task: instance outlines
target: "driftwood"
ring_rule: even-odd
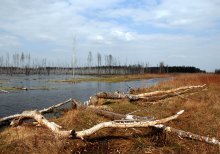
[[[126,119],[130,119],[132,118],[134,120],[155,120],[155,118],[149,116],[143,117],[133,115],[129,114],[126,115],[122,114],[116,113],[109,111],[104,110],[93,107],[87,106],[78,101],[73,99],[72,102],[74,105],[75,103],[75,107],[78,108],[84,108],[93,112],[97,114],[98,115],[103,116],[109,119],[114,120]]]
[[[0,126],[8,123],[11,121],[12,121],[11,125],[15,126],[15,125],[19,124],[22,119],[23,119],[22,116],[23,118],[22,114],[13,114],[15,115],[11,115],[3,118],[0,118]],[[47,108],[45,109],[41,109],[43,110],[38,111],[39,113],[44,114],[51,112],[53,112],[53,110],[66,104],[72,102],[72,99],[71,98],[69,99],[68,100],[55,105]],[[28,118],[27,116],[26,118]]]
[[[185,131],[168,126],[161,124],[157,125],[153,125],[152,127],[154,127],[158,129],[162,129],[166,132],[178,135],[179,137],[192,139],[195,140],[208,143],[213,145],[217,145],[220,146],[220,141],[213,137],[212,138],[195,134],[190,132]],[[155,119],[154,117],[145,117],[135,116],[130,114],[126,115],[103,110],[91,108],[88,105],[87,109],[94,111],[97,114],[113,120],[126,119],[132,119],[138,121],[143,121],[141,120],[146,119],[150,120]]]
[[[9,93],[9,91],[4,90],[0,90],[0,93]]]
[[[186,86],[174,89],[161,91],[157,91],[146,93],[136,95],[132,94],[127,94],[115,92],[116,93],[104,92],[97,93],[95,97],[99,98],[112,99],[128,99],[131,101],[143,100],[146,101],[156,101],[167,98],[181,95],[187,93],[193,93],[198,90],[203,89],[205,89],[206,85],[200,85],[196,86]],[[93,103],[95,102],[91,100],[90,102]]]
[[[169,117],[157,120],[151,120],[153,121],[145,120],[140,121],[132,120],[118,120],[100,123],[88,129],[80,131],[70,130],[61,130],[62,127],[53,122],[49,122],[41,113],[36,110],[32,111],[25,111],[22,113],[21,113],[19,117],[22,118],[30,118],[35,120],[41,125],[46,127],[52,131],[54,133],[62,137],[77,138],[82,138],[82,139],[87,136],[89,136],[103,128],[134,128],[139,127],[137,128],[143,127],[147,127],[152,126],[170,121],[177,118],[180,115],[185,111],[183,110],[179,111],[178,113]]]
[[[205,142],[211,144],[220,146],[220,141],[213,137],[212,138],[204,136],[199,135],[189,132],[178,129],[177,129],[167,126],[161,124],[159,125],[154,125],[153,127],[157,128],[162,129],[167,132],[170,133],[178,135],[179,137],[193,139],[193,140],[197,140],[203,142]]]
[[[51,112],[53,112],[53,110],[66,104],[72,102],[72,98],[69,99],[65,101],[55,105],[47,108],[45,109],[40,110],[39,112],[43,114]]]

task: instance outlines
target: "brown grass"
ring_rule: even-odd
[[[57,137],[44,127],[37,127],[27,123],[18,127],[5,129],[4,131],[0,132],[0,153],[219,153],[219,147],[196,141],[187,139],[182,139],[177,136],[156,130],[152,128],[132,129],[104,129],[89,137],[84,141],[77,139],[63,139]],[[140,105],[135,102],[130,103],[126,100],[100,100],[101,104],[108,105],[114,112],[126,114],[133,111],[137,111],[134,115],[147,116],[153,116],[157,118],[161,118],[175,113],[179,110],[184,109],[186,112],[177,119],[167,123],[167,125],[180,129],[201,135],[220,138],[220,75],[206,74],[183,74],[179,75],[175,75],[175,79],[150,88],[138,89],[133,93],[139,93],[157,90],[176,88],[182,86],[207,84],[208,90],[206,91],[201,91],[193,95],[183,95],[184,98],[178,97],[169,98],[154,104],[143,103]],[[67,129],[73,129],[80,130],[88,128],[96,124],[104,121],[108,121],[108,119],[99,116],[85,109],[80,109],[76,110],[70,110],[66,112],[59,118],[50,120],[55,122]]]

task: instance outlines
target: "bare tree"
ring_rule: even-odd
[[[102,57],[100,53],[97,53],[97,57],[98,67],[102,66],[101,65],[102,59]]]
[[[24,61],[25,57],[23,52],[22,51],[20,59],[21,63],[22,66],[20,67],[24,67]]]
[[[92,65],[93,55],[92,57],[92,52],[90,51],[87,58],[88,66],[91,67]]]
[[[164,65],[165,67],[164,62],[160,62],[159,65],[159,73],[163,73],[164,71]]]

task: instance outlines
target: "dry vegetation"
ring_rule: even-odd
[[[84,141],[80,139],[66,139],[58,137],[53,134],[47,129],[43,127],[37,127],[30,123],[25,123],[20,126],[3,129],[0,133],[0,152],[3,153],[219,153],[219,147],[188,139],[183,139],[175,135],[170,134],[150,128],[134,129],[104,129],[85,139]],[[157,118],[165,117],[173,114],[182,109],[186,112],[177,119],[165,124],[173,127],[201,135],[213,137],[220,139],[220,75],[206,74],[184,74],[175,76],[174,80],[162,83],[159,85],[154,87],[143,89],[138,89],[132,92],[135,93],[140,93],[158,90],[175,88],[188,85],[198,85],[207,84],[208,90],[206,91],[201,91],[192,95],[185,94],[180,96],[173,97],[153,104],[151,103],[133,103],[126,100],[110,100],[100,99],[98,103],[105,105],[114,112],[126,114],[135,111],[134,115],[145,116],[153,116]],[[84,108],[76,110],[63,111],[63,115],[59,118],[49,120],[53,121],[67,129],[73,129],[80,130],[88,128],[98,123],[109,120],[94,113]]]
[[[170,77],[172,75],[166,74],[135,74],[137,75],[132,74],[134,75],[104,75],[96,77],[80,78],[75,78],[64,80],[57,80],[54,82],[67,82],[71,83],[86,82],[95,82],[93,81],[98,82],[121,82],[135,80],[147,79],[156,78]]]

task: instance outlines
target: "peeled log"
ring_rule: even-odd
[[[176,114],[172,116],[162,119],[150,121],[135,121],[127,122],[129,121],[124,122],[123,120],[119,122],[115,121],[105,122],[98,124],[89,129],[88,129],[81,131],[76,132],[76,137],[81,138],[86,137],[84,136],[89,136],[96,132],[97,131],[104,128],[137,128],[153,126],[159,123],[164,123],[172,120],[175,119],[185,111],[183,109]]]
[[[173,89],[167,90],[155,91],[147,93],[138,94],[137,96],[140,97],[145,97],[154,96],[161,95],[165,94],[174,93],[184,92],[186,90],[190,90],[203,88],[207,85],[205,83],[204,85],[192,86],[186,86]]]
[[[22,117],[22,114],[13,114],[15,115],[11,115],[6,117],[0,118],[0,126],[3,125],[7,124],[5,123],[10,123],[11,120],[16,119],[17,119],[16,122],[14,121],[10,124],[15,125],[17,125],[13,123],[20,123],[20,120],[24,119],[20,117]],[[68,103],[72,102],[72,98],[68,99],[68,100],[55,105],[47,108],[45,109],[40,110],[39,112],[42,114],[48,113],[53,111],[55,109]]]
[[[137,100],[140,98],[138,96],[130,94],[116,93],[118,92],[113,93],[107,92],[99,92],[101,93],[97,93],[96,96],[99,98],[114,99],[126,99],[133,100]]]
[[[202,136],[189,132],[188,132],[181,130],[177,129],[167,126],[161,124],[159,125],[154,125],[153,127],[157,128],[162,129],[167,132],[170,133],[178,135],[180,137],[187,138],[200,141],[203,142],[205,142],[211,144],[220,146],[220,141],[213,137],[213,138],[208,137],[204,136]]]
[[[139,122],[133,121],[122,121],[124,120],[118,121],[112,121],[100,123],[96,125],[91,128],[82,131],[68,130],[61,130],[61,126],[60,126],[53,122],[49,122],[41,113],[35,110],[33,111],[25,111],[22,113],[21,113],[19,118],[31,118],[35,120],[41,125],[46,127],[53,132],[53,133],[63,137],[78,138],[82,138],[86,136],[89,136],[101,129],[104,128],[125,128],[144,127],[152,126],[154,125],[164,123],[172,120],[175,119],[185,111],[182,110],[180,111],[176,114],[172,116],[162,119],[151,121],[137,121]]]
[[[213,145],[217,145],[220,146],[220,141],[213,137],[213,138],[208,137],[199,135],[189,132],[174,128],[160,124],[158,125],[154,125],[153,127],[160,129],[162,129],[167,132],[170,133],[178,135],[179,137],[192,139],[195,140],[208,143]],[[108,111],[105,111],[101,112],[99,108],[97,113],[95,110],[96,115],[97,114],[111,119],[113,120],[124,119],[129,115],[120,114]],[[136,119],[136,120],[145,118],[146,117],[133,116],[132,114],[132,118]]]
[[[204,89],[206,85],[199,85],[197,86],[186,86],[173,89],[169,90],[156,91],[152,92],[135,95],[131,94],[126,94],[120,93],[114,92],[116,93],[105,92],[97,93],[96,96],[97,98],[114,99],[129,99],[131,101],[143,100],[146,101],[155,101],[168,98],[171,97],[178,96],[182,94],[195,92],[195,91],[200,89]]]
[[[47,108],[45,109],[40,110],[39,112],[44,114],[47,113],[52,112],[54,109],[64,105],[68,103],[72,102],[72,98],[69,99],[65,101],[55,105]]]

